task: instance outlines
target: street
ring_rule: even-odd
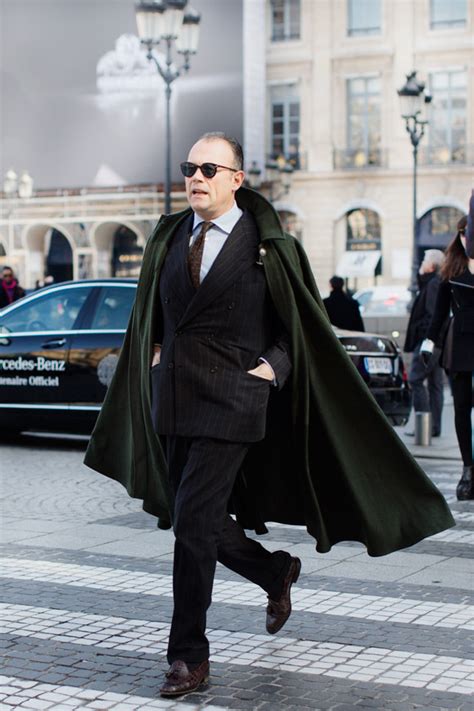
[[[474,604],[472,597],[474,542],[474,502],[456,502],[454,489],[462,467],[452,438],[452,428],[420,463],[447,498],[458,525],[414,547],[382,558],[369,558],[359,543],[339,544],[326,556],[315,553],[313,539],[301,528],[273,524],[261,543],[274,550],[283,548],[303,559],[302,575],[293,589],[293,613],[282,632],[272,638],[264,633],[266,594],[219,566],[208,623],[211,646],[211,686],[178,701],[159,699],[158,689],[167,666],[165,652],[172,607],[172,532],[157,530],[155,519],[141,510],[140,502],[129,499],[122,487],[83,466],[85,441],[25,435],[1,444],[2,507],[2,637],[4,660],[0,680],[0,709],[186,709],[324,710],[381,709],[390,711],[471,709],[474,673]],[[446,407],[446,418],[452,417],[452,408]]]

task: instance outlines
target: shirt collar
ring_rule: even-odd
[[[243,213],[243,212],[238,206],[235,200],[233,206],[225,213],[212,221],[214,226],[226,234],[230,234]],[[193,231],[205,221],[195,213],[194,212]]]

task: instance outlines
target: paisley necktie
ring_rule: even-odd
[[[202,260],[205,238],[207,231],[213,226],[213,222],[202,222],[201,231],[190,248],[188,254],[188,264],[191,281],[195,289],[198,289],[200,282],[200,272]]]

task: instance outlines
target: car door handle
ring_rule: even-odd
[[[57,339],[54,339],[45,341],[42,345],[42,348],[49,349],[51,349],[64,346],[66,342],[66,338],[61,338]]]

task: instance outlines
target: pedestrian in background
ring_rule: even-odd
[[[24,289],[19,284],[18,280],[16,279],[12,268],[8,266],[3,266],[2,277],[0,284],[0,309],[23,297],[25,293]]]
[[[408,325],[404,348],[405,352],[413,354],[409,375],[409,383],[413,392],[413,408],[415,412],[431,412],[432,437],[438,437],[441,433],[441,425],[443,402],[443,390],[444,372],[439,363],[440,348],[436,350],[426,367],[420,353],[422,343],[426,337],[435,308],[440,282],[439,271],[445,257],[441,250],[431,249],[425,251],[424,257],[419,269],[418,280],[419,290],[414,300]],[[415,432],[408,432],[408,436],[413,436]]]
[[[466,235],[467,217],[465,216],[458,222],[456,235],[446,250],[445,261],[441,269],[441,280],[434,312],[427,336],[421,347],[422,356],[428,363],[432,356],[436,345],[440,345],[440,335],[445,321],[452,309],[453,315],[444,344],[441,362],[451,378],[455,417],[455,428],[463,463],[462,475],[456,490],[458,500],[474,499],[474,482],[471,414],[472,410],[472,379],[474,368],[474,258],[468,257]],[[471,199],[471,211],[474,206]]]
[[[350,296],[344,291],[344,280],[340,277],[335,275],[330,280],[331,293],[323,302],[329,317],[331,324],[342,329],[357,331],[364,331],[364,325],[360,312],[358,302]]]

